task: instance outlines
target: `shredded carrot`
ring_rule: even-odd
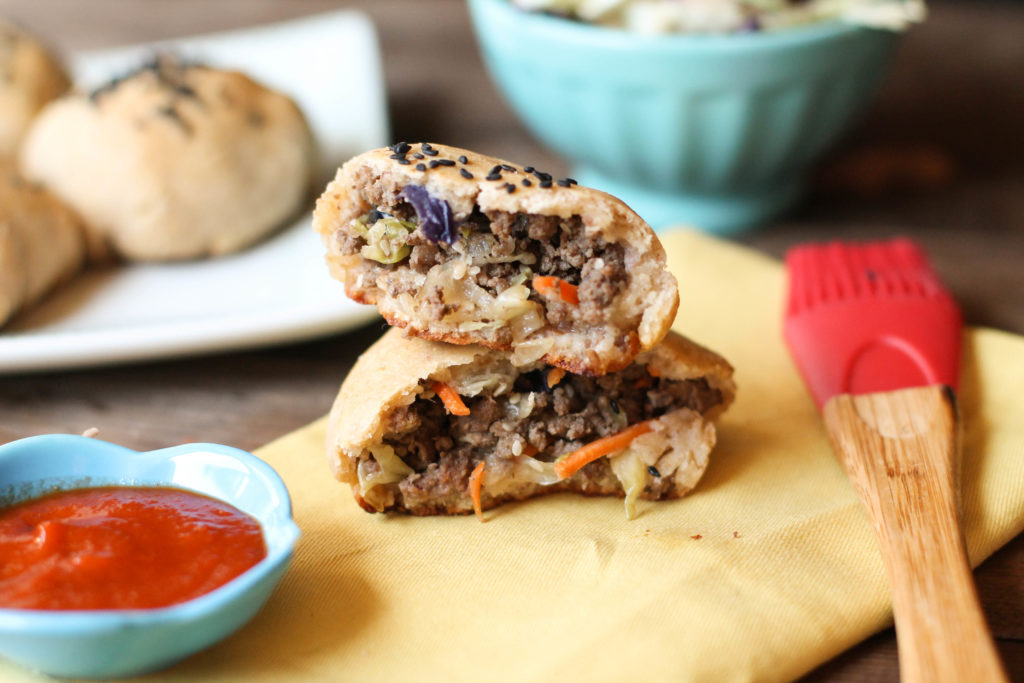
[[[522,456],[526,456],[531,457],[535,455],[539,452],[539,449],[531,444],[526,444],[523,448],[520,454]]]
[[[590,443],[575,451],[565,455],[555,462],[554,467],[556,473],[560,479],[569,478],[584,466],[602,457],[616,452],[628,447],[635,438],[652,430],[656,419],[652,419],[632,425],[621,431]]]
[[[472,501],[474,512],[480,521],[484,522],[481,497],[484,469],[485,471],[485,461],[481,461],[476,465],[469,478],[469,491]]]
[[[532,284],[533,288],[543,296],[548,297],[557,294],[564,302],[574,305],[579,305],[578,287],[560,278],[553,276],[542,276],[538,275],[533,277]]]
[[[460,416],[470,415],[470,411],[463,401],[461,397],[450,385],[440,382],[434,382],[433,387],[434,392],[439,396],[449,414]]]
[[[553,368],[548,372],[547,379],[547,384],[549,388],[552,388],[558,384],[564,378],[566,371],[560,368]]]

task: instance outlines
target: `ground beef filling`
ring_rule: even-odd
[[[484,214],[476,210],[460,226],[475,233],[491,233],[497,242],[492,255],[532,254],[534,262],[528,265],[535,274],[556,276],[578,287],[579,305],[572,305],[546,299],[535,291],[530,297],[544,306],[548,323],[560,331],[569,331],[574,324],[602,325],[607,319],[607,309],[615,297],[626,285],[628,278],[622,246],[587,237],[580,216],[563,219],[558,217],[495,211]],[[450,245],[430,242],[418,228],[410,237],[408,243],[413,248],[408,258],[397,264],[381,264],[371,260],[365,261],[369,276],[365,281],[376,282],[397,268],[407,267],[424,274],[437,265],[460,256]],[[417,221],[412,207],[398,196],[401,188],[384,184],[378,179],[367,186],[366,199],[379,210],[405,220]],[[472,274],[478,284],[494,296],[508,288],[512,278],[520,274],[519,262],[480,264]],[[341,229],[336,236],[337,249],[342,255],[358,254],[365,243],[361,236],[347,229]],[[425,315],[438,319],[451,312],[450,304],[428,293],[425,302]],[[398,296],[401,285],[393,278],[389,296]]]
[[[471,415],[461,417],[447,415],[439,399],[418,399],[408,407],[400,408],[390,416],[389,436],[385,441],[417,474],[406,478],[398,486],[407,495],[413,492],[439,498],[456,491],[464,491],[473,466],[491,452],[502,458],[513,458],[524,452],[547,463],[594,440],[620,431],[627,426],[684,407],[703,413],[722,400],[721,392],[710,387],[705,380],[677,381],[651,377],[644,366],[634,365],[620,372],[594,378],[569,374],[553,388],[545,390],[540,370],[520,376],[515,385],[518,403],[509,394],[496,398],[481,396],[465,399]],[[518,413],[532,394],[534,405],[528,417],[519,420]]]

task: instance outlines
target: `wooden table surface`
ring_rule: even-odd
[[[922,242],[964,308],[967,321],[1024,334],[1024,68],[1024,2],[933,2],[931,19],[905,38],[887,81],[871,111],[833,158],[839,163],[865,149],[881,150],[883,157],[924,146],[950,160],[956,173],[951,181],[917,189],[816,191],[794,212],[740,241],[777,256],[791,243],[815,239],[909,235]],[[568,166],[533,141],[498,95],[483,70],[462,0],[149,0],[0,0],[0,14],[21,21],[65,51],[129,43],[255,24],[342,7],[358,7],[374,18],[381,38],[394,139],[443,141],[564,173]],[[101,428],[103,438],[137,449],[152,449],[191,440],[215,441],[251,450],[324,414],[353,360],[383,329],[377,322],[348,334],[279,348],[82,371],[0,377],[0,442],[37,434]],[[981,598],[1012,678],[1024,681],[1024,539],[1020,536],[982,565],[976,572]],[[895,638],[891,628],[829,662],[807,678],[816,681],[897,681]]]

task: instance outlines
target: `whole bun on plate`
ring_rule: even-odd
[[[70,79],[60,60],[36,38],[13,24],[0,19],[0,156],[11,156],[15,154],[32,120],[47,103],[65,93],[70,88]]]
[[[44,183],[73,207],[85,220],[93,252],[109,251],[130,260],[177,260],[219,255],[243,249],[278,228],[301,208],[308,195],[313,165],[312,135],[303,114],[291,99],[260,84],[245,75],[164,56],[85,95],[68,96],[49,105],[32,126],[21,152],[22,167],[28,177]]]
[[[25,308],[41,299],[58,284],[69,278],[82,267],[85,256],[85,241],[80,221],[70,210],[43,188],[27,181],[8,163],[0,161],[0,325]]]

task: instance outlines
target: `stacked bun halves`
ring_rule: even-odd
[[[630,517],[636,499],[676,498],[690,490],[701,477],[716,439],[713,421],[733,400],[732,368],[722,357],[670,331],[678,303],[677,284],[666,268],[665,252],[651,228],[619,199],[532,168],[442,145],[400,143],[347,161],[316,204],[314,227],[324,240],[329,268],[354,300],[375,305],[394,328],[362,355],[345,381],[331,412],[327,451],[334,474],[350,486],[364,510],[435,514],[463,513],[556,491],[625,496]]]

